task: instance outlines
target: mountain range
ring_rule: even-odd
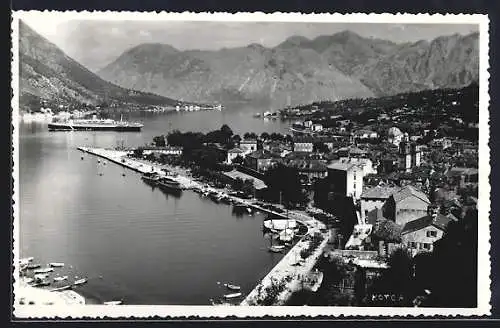
[[[105,103],[110,103],[152,105],[175,105],[177,101],[166,97],[141,91],[137,91],[121,87],[104,80],[84,67],[68,56],[55,45],[37,33],[20,20],[19,25],[19,84],[20,104],[21,108],[40,105],[40,101],[44,100],[61,104],[86,104],[95,105]]]
[[[215,101],[263,101],[275,107],[310,103],[315,101],[393,95],[399,93],[428,89],[461,87],[478,81],[479,71],[479,34],[441,36],[431,41],[421,41],[410,43],[396,43],[382,39],[366,38],[349,31],[345,31],[327,36],[320,36],[312,40],[301,36],[292,36],[277,46],[270,48],[257,44],[215,51],[194,50],[180,51],[169,45],[155,43],[141,44],[126,51],[114,61],[96,73],[108,81],[124,87],[182,100],[202,102]]]

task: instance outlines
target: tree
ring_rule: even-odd
[[[271,137],[270,136],[269,133],[265,132],[263,132],[260,137],[262,138],[260,139],[267,140]]]
[[[374,239],[378,240],[382,240],[388,242],[401,242],[401,233],[402,229],[400,225],[397,224],[391,220],[385,219],[378,219],[374,226],[373,233]]]
[[[412,271],[413,271],[413,264],[412,259],[406,250],[399,248],[390,257],[388,262],[389,268],[383,272],[379,278],[375,280],[373,284],[369,289],[368,294],[380,294],[382,295],[386,294],[393,295],[396,297],[403,296],[403,305],[407,306],[411,306],[413,300],[415,295]],[[384,304],[389,306],[392,304]]]
[[[478,243],[478,231],[477,229],[478,211],[474,209],[468,211],[463,219],[457,222],[450,222],[443,237],[434,244],[434,249],[432,255],[432,261],[426,265],[422,265],[416,270],[424,271],[432,270],[433,274],[426,283],[430,287],[431,293],[429,302],[431,306],[450,307],[473,307],[477,306],[477,279],[478,257],[477,251]]]
[[[163,135],[159,136],[155,136],[153,139],[153,143],[154,143],[156,147],[165,147],[166,145],[165,136]]]
[[[241,140],[241,137],[240,136],[236,134],[237,135],[233,135],[232,137],[232,141],[236,144],[239,144]]]
[[[273,133],[270,134],[270,139],[276,141],[280,141],[284,139],[284,136],[281,134],[273,132]]]
[[[265,179],[269,190],[268,193],[271,198],[276,201],[280,200],[289,206],[297,204],[306,205],[309,200],[306,194],[303,190],[298,172],[296,169],[281,164],[266,171]]]
[[[243,184],[241,189],[244,193],[249,195],[253,195],[255,191],[255,186],[254,188],[253,180],[251,179],[247,179],[243,181]]]
[[[242,165],[244,163],[244,159],[241,155],[237,155],[232,161],[233,164],[237,164]]]
[[[137,147],[139,148],[134,149],[133,154],[134,157],[138,158],[142,158],[144,149],[141,147]]]
[[[257,139],[257,135],[256,134],[252,132],[250,133],[251,132],[246,132],[244,135],[244,139]]]

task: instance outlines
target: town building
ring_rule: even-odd
[[[229,150],[228,149],[226,163],[228,164],[232,164],[234,159],[239,156],[241,156],[243,159],[245,156],[245,154],[243,150],[239,148],[234,148]]]
[[[413,142],[410,142],[406,134],[405,139],[399,145],[399,155],[398,166],[400,171],[410,172],[413,168],[421,166],[421,162],[422,152],[420,146]]]
[[[314,141],[312,137],[298,137],[294,139],[293,144],[293,151],[296,152],[313,152],[314,145]]]
[[[439,138],[431,141],[429,144],[432,148],[445,150],[446,149],[452,146],[452,142],[450,139],[446,138]]]
[[[370,159],[366,158],[358,157],[341,157],[337,160],[344,163],[355,163],[359,165],[362,168],[363,172],[363,177],[369,174],[376,174],[377,170],[373,167],[373,163]]]
[[[383,206],[383,216],[393,221],[398,224],[402,225],[427,215],[428,209],[430,202],[427,196],[421,191],[410,185],[401,188],[389,197]]]
[[[399,144],[403,139],[404,135],[400,129],[396,127],[391,127],[388,131],[387,135],[388,141],[388,142],[393,144],[397,146],[399,146]]]
[[[468,185],[478,185],[478,169],[474,168],[454,167],[446,172],[446,177],[449,184],[462,188]]]
[[[260,191],[264,190],[268,187],[267,186],[263,180],[262,182],[262,180],[237,170],[233,170],[228,172],[224,172],[223,174],[228,180],[228,182],[233,182],[239,179],[243,180],[243,181],[247,180],[251,180],[256,191]]]
[[[312,131],[315,132],[319,132],[323,130],[323,125],[321,124],[313,124],[311,128]]]
[[[374,131],[370,130],[362,129],[354,132],[354,138],[359,139],[377,139],[378,137],[378,133]]]
[[[330,189],[335,193],[356,199],[360,198],[363,188],[363,169],[356,163],[343,163],[338,161],[328,165],[328,173],[327,178],[330,185]]]
[[[257,150],[245,156],[245,166],[250,169],[260,172],[264,172],[273,166],[273,157],[270,151],[263,150]]]
[[[245,139],[241,141],[239,147],[242,151],[243,149],[244,154],[248,154],[257,150],[257,146],[258,144],[257,140],[253,139]]]
[[[312,159],[295,159],[287,162],[286,165],[293,168],[297,169],[298,174],[302,175],[307,176],[309,184],[316,179],[322,179],[326,177],[328,173],[328,169],[324,161]]]
[[[402,243],[410,252],[414,256],[421,252],[429,252],[433,251],[435,242],[442,238],[443,234],[444,234],[449,223],[453,221],[450,217],[445,216],[441,214],[430,214],[406,223],[403,228],[401,235]]]
[[[375,209],[381,210],[384,204],[394,192],[398,191],[400,188],[393,186],[376,186],[362,192],[360,204],[361,208],[361,216],[362,220],[366,221],[368,214]],[[375,215],[379,215],[376,212]]]

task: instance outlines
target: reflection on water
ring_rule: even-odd
[[[269,123],[252,118],[252,113],[243,108],[234,111],[156,114],[149,113],[136,116],[146,124],[142,133],[91,132],[48,132],[45,124],[36,123],[20,123],[20,159],[20,256],[33,256],[43,265],[50,262],[64,262],[67,266],[57,271],[56,275],[85,276],[89,278],[89,283],[78,288],[80,292],[101,301],[123,298],[126,303],[145,304],[208,304],[209,298],[215,298],[227,292],[217,282],[232,282],[242,285],[242,292],[248,292],[262,276],[266,274],[282,255],[266,252],[270,242],[261,232],[263,214],[234,216],[230,205],[216,204],[190,191],[185,191],[179,196],[167,194],[144,183],[137,174],[110,163],[98,163],[96,158],[79,152],[76,147],[82,145],[101,147],[114,147],[122,141],[126,145],[140,145],[152,141],[152,137],[173,129],[207,131],[228,123],[237,134],[249,131],[286,132],[287,123],[278,121]]]

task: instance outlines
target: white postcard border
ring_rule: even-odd
[[[317,307],[273,306],[269,307],[255,306],[167,306],[149,305],[145,306],[133,305],[110,306],[100,305],[69,306],[65,307],[29,305],[25,306],[13,305],[15,318],[58,318],[63,319],[92,318],[96,319],[113,318],[150,318],[155,317],[180,319],[185,318],[222,318],[226,317],[247,318],[260,318],[266,316],[281,318],[303,316],[309,317],[368,316],[400,317],[429,316],[481,316],[490,314],[491,283],[490,276],[490,191],[489,176],[490,172],[489,125],[489,71],[489,19],[487,15],[475,14],[368,14],[359,13],[347,14],[256,13],[194,13],[140,12],[38,11],[14,11],[12,17],[12,78],[11,85],[13,93],[12,103],[13,171],[14,184],[13,195],[13,250],[14,280],[18,282],[19,272],[18,264],[19,260],[19,138],[18,124],[19,114],[18,86],[19,82],[18,25],[19,20],[28,17],[32,19],[48,19],[55,17],[67,19],[104,20],[141,20],[216,21],[237,22],[251,21],[270,22],[387,23],[416,24],[442,23],[447,24],[478,24],[480,36],[479,115],[479,181],[480,187],[478,199],[478,303],[476,308],[411,308],[389,307]],[[18,284],[14,282],[13,290],[14,294]]]

